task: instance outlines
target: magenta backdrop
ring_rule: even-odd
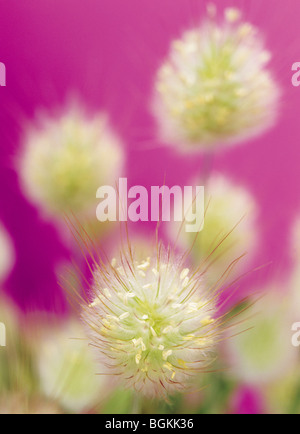
[[[30,309],[34,306],[63,310],[65,303],[54,274],[55,263],[69,255],[54,227],[40,219],[36,210],[29,204],[21,193],[14,163],[22,138],[22,126],[25,120],[30,120],[38,108],[54,108],[65,102],[69,94],[79,95],[84,104],[91,110],[107,110],[116,129],[122,138],[127,151],[127,174],[130,184],[162,185],[166,173],[167,184],[185,185],[201,169],[201,155],[184,157],[165,147],[155,138],[155,124],[149,110],[149,101],[155,72],[168,48],[170,40],[188,26],[197,23],[203,14],[206,1],[170,0],[28,0],[24,3],[17,0],[0,0],[0,61],[5,63],[7,71],[7,87],[0,88],[0,113],[1,187],[0,218],[13,238],[17,255],[15,267],[6,284],[6,291],[13,296],[23,308]],[[274,56],[272,67],[284,91],[280,119],[276,128],[256,140],[220,153],[215,160],[214,167],[249,187],[255,196],[260,207],[261,243],[257,263],[274,262],[264,273],[269,280],[273,274],[278,280],[284,275],[290,262],[289,237],[290,225],[300,206],[299,159],[300,122],[296,119],[300,110],[300,91],[291,85],[291,64],[300,60],[300,0],[249,0],[244,1],[227,1],[226,4],[241,6],[247,19],[260,27]],[[219,0],[216,4],[225,4]]]

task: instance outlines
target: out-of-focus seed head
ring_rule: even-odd
[[[42,391],[50,399],[69,411],[75,412],[89,410],[96,406],[103,395],[104,381],[103,377],[97,375],[95,360],[86,340],[81,325],[73,321],[61,324],[62,330],[58,330],[58,328],[50,328],[42,332],[37,341],[36,356],[37,368]]]
[[[178,145],[182,151],[212,150],[225,144],[234,144],[259,135],[273,125],[277,116],[280,91],[268,67],[272,55],[266,49],[258,29],[246,22],[241,21],[241,12],[233,8],[226,9],[224,18],[220,23],[215,16],[216,9],[211,5],[208,11],[208,18],[197,28],[185,32],[181,38],[172,42],[168,56],[159,70],[156,79],[156,90],[153,107],[160,129],[162,139],[171,144]]]
[[[297,367],[299,352],[298,348],[294,348],[291,342],[291,328],[292,322],[290,300],[290,294],[282,295],[282,289],[274,287],[264,288],[263,292],[264,296],[249,309],[240,315],[240,320],[245,322],[243,325],[236,327],[237,336],[228,340],[224,339],[224,353],[230,366],[236,378],[247,383],[259,385],[272,383],[286,377],[289,371]],[[245,323],[248,330],[243,333],[240,333],[245,330]]]
[[[212,264],[207,271],[207,276],[212,280],[216,281],[232,262],[244,255],[247,260],[252,259],[257,243],[258,234],[257,225],[257,207],[255,201],[250,192],[242,186],[235,185],[226,177],[218,173],[213,173],[205,187],[205,213],[203,229],[199,234],[193,234],[184,232],[184,230],[180,230],[179,237],[180,242],[183,248],[188,248],[192,245],[192,255],[197,264],[207,260],[207,262]],[[171,238],[177,238],[179,228],[179,224],[174,224],[170,232]],[[242,259],[240,259],[236,265],[236,272],[241,269]],[[192,202],[186,214],[186,219],[190,219],[189,213],[192,212]]]
[[[20,170],[22,185],[28,197],[49,214],[60,217],[65,213],[72,212],[80,218],[85,218],[94,215],[96,206],[96,190],[103,185],[114,185],[123,161],[123,155],[119,140],[109,126],[105,115],[99,114],[89,118],[78,109],[72,108],[56,119],[43,117],[40,128],[33,128],[27,136],[22,157],[20,163]]]

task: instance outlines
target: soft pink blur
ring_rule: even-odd
[[[230,413],[235,414],[262,414],[266,411],[264,403],[260,391],[256,389],[249,386],[243,386],[241,385],[234,394],[231,400],[231,404]]]

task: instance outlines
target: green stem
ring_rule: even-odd
[[[132,402],[132,414],[141,414],[141,399],[139,395],[135,392],[133,395]]]

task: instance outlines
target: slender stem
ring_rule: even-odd
[[[212,152],[207,151],[204,155],[201,170],[201,175],[200,177],[201,185],[203,185],[205,189],[207,188],[207,184],[209,181],[213,167],[215,154]],[[202,249],[203,243],[203,237],[201,233],[200,233],[198,237],[198,245],[200,249]],[[206,211],[207,202],[206,191],[205,194],[205,209]],[[204,223],[205,225],[205,220]]]
[[[139,395],[135,392],[133,395],[132,402],[132,414],[141,414],[141,399]]]

